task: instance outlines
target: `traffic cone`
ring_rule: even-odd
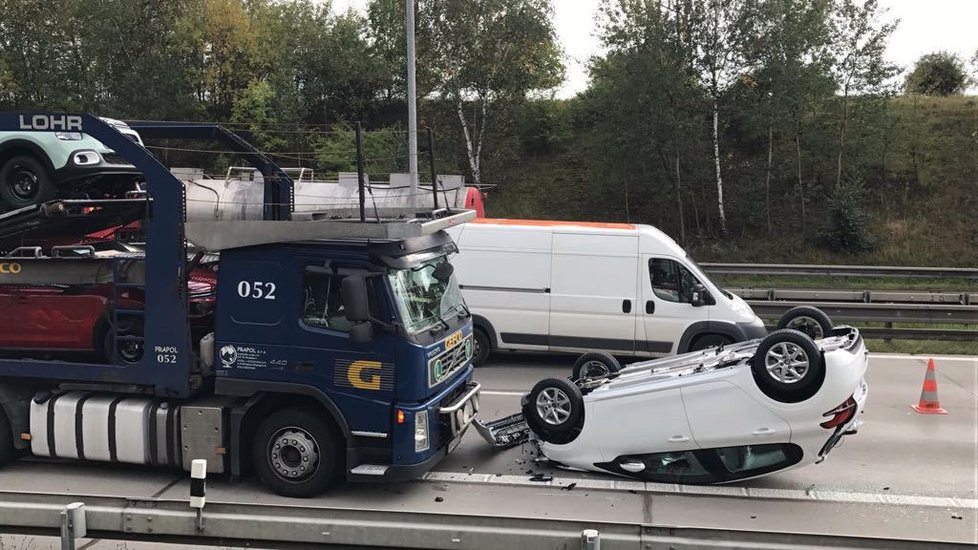
[[[917,412],[923,414],[934,414],[945,415],[949,413],[941,406],[939,400],[934,359],[931,358],[928,363],[919,403],[911,406]]]

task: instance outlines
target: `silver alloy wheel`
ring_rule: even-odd
[[[536,402],[536,408],[538,416],[548,424],[556,426],[562,424],[570,417],[571,411],[571,401],[565,392],[558,388],[545,388],[537,397]]]
[[[813,339],[820,339],[824,337],[824,332],[821,325],[818,321],[811,317],[805,316],[799,316],[788,322],[786,328],[796,330],[804,333]]]
[[[297,482],[312,476],[317,470],[319,466],[318,446],[314,437],[307,431],[298,427],[291,426],[280,429],[270,441],[268,447],[268,459],[273,470],[279,477],[288,481]]]
[[[805,378],[809,370],[810,360],[806,352],[801,346],[788,342],[781,342],[774,345],[767,353],[765,357],[765,365],[767,371],[776,381],[787,384],[793,384]]]
[[[590,379],[606,377],[610,374],[610,370],[608,366],[602,362],[594,360],[586,362],[582,370],[582,378],[590,378]]]

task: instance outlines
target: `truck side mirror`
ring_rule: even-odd
[[[694,286],[694,287],[691,299],[691,305],[694,307],[700,307],[704,305],[708,302],[708,292],[703,284],[698,284]]]
[[[433,278],[442,283],[449,281],[454,272],[454,266],[447,261],[444,261],[435,268],[432,273]]]
[[[350,327],[349,332],[351,342],[355,344],[364,344],[370,342],[373,338],[373,324],[370,322],[361,322],[354,324]]]
[[[356,275],[353,275],[343,278],[341,288],[345,318],[354,323],[362,323],[370,320],[368,295],[365,280],[362,276]]]

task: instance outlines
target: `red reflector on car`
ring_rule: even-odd
[[[827,429],[832,429],[844,424],[852,418],[856,410],[856,402],[851,395],[847,400],[835,408],[823,414],[823,417],[833,417],[819,425]]]

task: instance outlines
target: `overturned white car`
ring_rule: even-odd
[[[585,354],[579,359],[572,379],[551,378],[538,382],[523,399],[523,413],[485,424],[477,423],[480,432],[493,446],[504,447],[534,438],[543,456],[559,467],[606,472],[656,482],[704,484],[735,481],[820,462],[843,436],[856,433],[868,391],[864,378],[869,355],[857,329],[846,326],[833,327],[827,316],[813,307],[787,313],[779,325],[796,327],[777,330],[761,339],[620,367],[609,355]]]

